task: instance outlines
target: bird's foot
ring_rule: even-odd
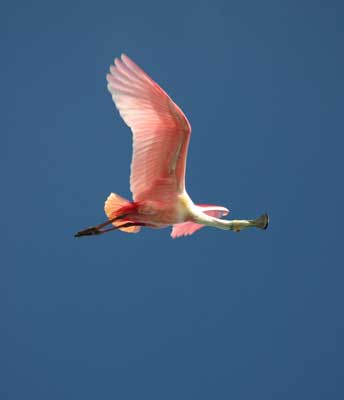
[[[98,235],[102,233],[103,232],[96,227],[90,227],[78,232],[74,235],[74,237],[78,237],[87,236]]]

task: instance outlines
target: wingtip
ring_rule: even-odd
[[[130,58],[124,53],[121,53],[121,59],[124,63],[125,62]]]
[[[122,61],[121,57],[118,57],[114,58],[113,64],[115,68],[117,68],[122,65]]]

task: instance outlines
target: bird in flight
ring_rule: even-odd
[[[230,213],[227,208],[215,205],[196,204],[192,201],[185,188],[185,174],[187,154],[191,132],[191,127],[185,115],[162,88],[128,57],[122,53],[121,58],[116,58],[107,75],[108,89],[121,116],[127,125],[131,128],[133,136],[133,153],[131,166],[130,187],[134,201],[130,201],[112,192],[105,202],[104,210],[108,218],[104,223],[76,232],[75,237],[99,235],[115,230],[119,230],[130,233],[138,233],[142,227],[161,228],[172,226],[172,238],[190,235],[205,226],[238,232],[245,228],[254,227],[266,229],[269,221],[267,213],[253,220],[225,220],[220,218]]]

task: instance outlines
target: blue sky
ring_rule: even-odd
[[[110,1],[84,2],[16,1],[3,3],[0,18],[2,52],[0,164],[2,194],[0,292],[0,393],[2,399],[122,399],[198,399],[342,399],[344,395],[343,344],[343,173],[343,4],[338,1],[167,1],[126,2]],[[105,75],[114,57],[126,52],[168,92],[186,114],[193,128],[188,161],[187,190],[195,202],[221,204],[230,208],[233,218],[252,218],[267,210],[272,220],[268,231],[244,231],[239,234],[206,228],[187,238],[171,240],[169,230],[144,230],[136,236],[117,232],[96,238],[74,239],[73,232],[104,220],[103,202],[111,191],[129,198],[130,131],[121,120],[106,89]]]

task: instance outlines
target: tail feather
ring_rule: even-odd
[[[131,204],[129,201],[115,193],[111,193],[108,197],[106,201],[105,200],[104,210],[108,218],[111,219],[121,214],[120,210]],[[139,226],[133,226],[131,227],[119,228],[119,230],[129,233],[137,233],[141,230]],[[124,220],[119,220],[112,223],[115,227],[123,224]]]

